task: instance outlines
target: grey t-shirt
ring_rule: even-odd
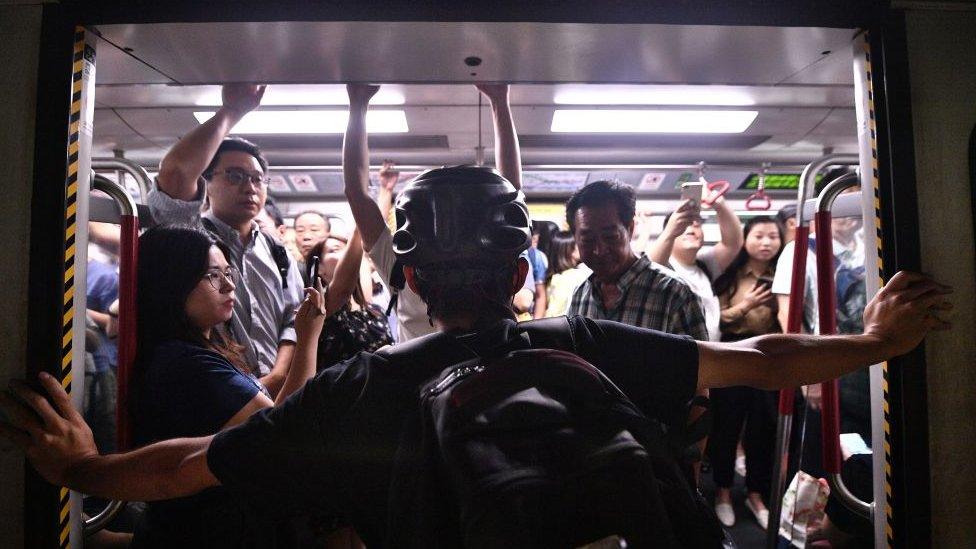
[[[232,252],[228,262],[234,263],[241,273],[241,280],[235,281],[237,298],[230,324],[232,336],[245,347],[247,359],[259,376],[267,375],[274,366],[280,342],[295,342],[294,318],[295,311],[303,299],[303,283],[297,266],[290,258],[286,289],[282,287],[282,280],[266,237],[262,235],[254,222],[248,244],[242,243],[238,232],[208,212],[200,214],[205,195],[205,181],[200,179],[197,195],[190,201],[175,199],[154,186],[146,199],[154,220],[160,224],[184,224],[202,226],[201,217],[205,216],[213,223],[218,238]]]

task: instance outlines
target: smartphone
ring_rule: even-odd
[[[320,260],[319,256],[312,256],[309,266],[308,274],[308,278],[310,286],[314,286],[315,281],[319,277],[318,272],[319,268]]]
[[[769,277],[762,276],[758,278],[754,288],[758,288],[762,286],[767,290],[771,289],[773,283],[773,279]]]
[[[701,204],[702,190],[703,185],[699,182],[686,182],[681,185],[681,198],[682,202],[686,202],[690,200],[693,202],[693,208],[698,211],[700,211]]]

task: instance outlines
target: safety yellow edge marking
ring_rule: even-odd
[[[75,279],[75,238],[77,230],[77,199],[79,167],[78,156],[80,148],[80,121],[82,106],[80,96],[84,86],[85,50],[85,29],[79,26],[75,30],[73,53],[71,96],[69,118],[69,134],[67,150],[70,159],[65,178],[65,222],[63,266],[64,282],[62,356],[60,376],[61,385],[70,396],[72,389],[73,334]],[[66,549],[70,547],[70,537],[71,525],[70,520],[71,502],[70,491],[62,487],[59,494],[59,543],[61,548]]]
[[[875,217],[877,251],[880,286],[884,287],[882,228],[880,194],[880,183],[878,165],[878,151],[874,97],[874,83],[872,77],[872,64],[870,43],[868,33],[864,33],[862,39],[863,52],[865,57],[866,77],[866,89],[868,96],[868,106],[872,172],[871,177],[871,184],[874,195]],[[884,361],[881,365],[882,375],[884,448],[885,493],[886,497],[884,502],[886,519],[885,532],[886,538],[885,543],[888,548],[894,543],[892,471],[890,436],[889,379],[888,363]]]

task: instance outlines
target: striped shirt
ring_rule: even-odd
[[[568,311],[568,315],[580,315],[593,319],[611,320],[638,327],[652,329],[672,334],[687,335],[697,340],[708,341],[708,333],[700,299],[688,285],[662,267],[654,264],[645,256],[641,256],[621,275],[616,284],[621,296],[615,306],[609,309],[605,305],[598,289],[599,285],[592,274],[575,292]]]

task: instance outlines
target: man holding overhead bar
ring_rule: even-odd
[[[435,331],[428,314],[427,307],[400,277],[401,266],[397,263],[393,251],[392,237],[380,206],[370,197],[366,184],[368,177],[362,177],[363,184],[354,184],[347,178],[345,182],[345,193],[363,240],[363,244],[384,283],[395,292],[395,310],[397,317],[397,343],[403,343]],[[509,86],[505,84],[476,84],[477,89],[488,98],[493,115],[496,169],[517,188],[521,189],[521,156],[509,100]],[[379,85],[349,84],[350,117],[343,145],[343,165],[361,166],[368,171],[367,133],[365,121],[370,99],[379,89]],[[530,277],[515,297],[516,312],[528,312],[534,301],[534,285]],[[386,194],[388,204],[393,189],[381,189],[381,196]]]
[[[303,283],[298,268],[285,249],[274,237],[260,231],[256,219],[263,210],[267,196],[267,161],[257,146],[243,139],[227,138],[231,130],[246,114],[259,106],[266,86],[237,84],[224,86],[222,92],[223,104],[213,117],[183,137],[162,159],[155,187],[146,201],[157,224],[181,223],[202,226],[231,250],[229,259],[237,268],[242,279],[236,282],[239,298],[235,303],[231,326],[233,337],[244,346],[247,360],[268,390],[275,395],[283,383],[290,365],[296,339],[294,327],[295,311],[303,299]],[[205,202],[210,205],[206,213],[201,211]]]

